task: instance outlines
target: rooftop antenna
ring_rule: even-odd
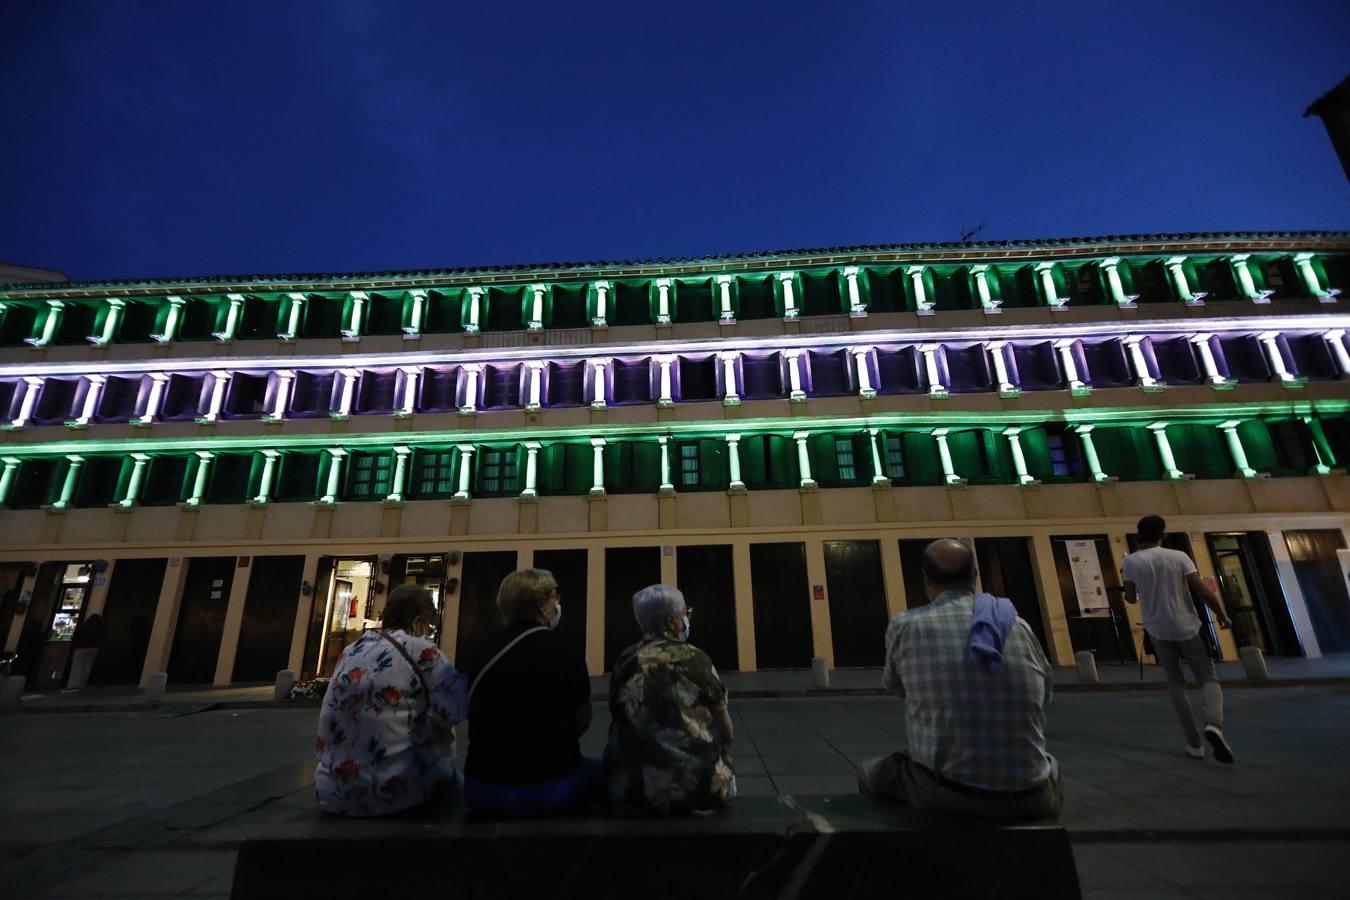
[[[986,219],[973,228],[966,228],[963,226],[960,239],[960,243],[967,243],[976,235],[985,229],[988,224],[988,220]]]

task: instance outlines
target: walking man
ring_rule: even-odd
[[[1166,673],[1169,694],[1187,740],[1187,754],[1199,760],[1206,755],[1187,694],[1181,663],[1183,658],[1202,687],[1204,720],[1203,737],[1211,746],[1215,759],[1224,764],[1234,763],[1234,755],[1223,734],[1222,692],[1216,677],[1214,663],[1200,634],[1202,625],[1191,598],[1197,596],[1213,611],[1215,620],[1222,629],[1231,626],[1219,596],[1203,582],[1188,554],[1160,546],[1165,533],[1165,519],[1154,514],[1142,518],[1137,525],[1139,549],[1123,558],[1122,572],[1127,603],[1141,603],[1143,625],[1150,638],[1158,661]]]

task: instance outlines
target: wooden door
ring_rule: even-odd
[[[687,605],[693,609],[691,642],[706,652],[718,669],[726,671],[739,670],[735,608],[734,569],[731,545],[708,545],[704,546],[682,546],[677,549],[677,584],[684,596]]]
[[[605,552],[606,587],[605,592],[605,645],[604,667],[606,671],[611,671],[615,662],[624,649],[638,641],[642,635],[633,613],[632,599],[635,593],[643,588],[660,582],[660,547],[629,547],[625,548],[608,548]]]
[[[534,567],[549,570],[557,581],[563,607],[563,613],[556,632],[570,651],[584,658],[586,645],[588,572],[588,551],[584,549],[559,549],[555,550],[536,550],[534,556]]]
[[[830,617],[835,667],[881,667],[885,657],[884,637],[888,621],[879,541],[826,541],[824,545]]]
[[[252,557],[251,571],[232,680],[238,682],[271,682],[279,670],[287,668],[304,570],[305,557],[300,555]]]
[[[117,560],[102,614],[106,634],[91,672],[89,682],[95,685],[120,684],[138,684],[141,676],[158,600],[167,568],[167,558]]]
[[[167,668],[170,684],[210,684],[214,679],[230,591],[236,565],[236,557],[196,558],[190,560]]]
[[[810,605],[811,599],[804,544],[793,542],[752,544],[750,550],[752,594],[757,667],[761,669],[809,668],[814,652]]]
[[[468,551],[464,556],[459,593],[458,628],[455,660],[462,660],[477,656],[479,647],[485,639],[503,629],[503,622],[496,603],[496,599],[501,582],[517,568],[517,551]]]

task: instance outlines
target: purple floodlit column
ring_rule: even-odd
[[[1203,333],[1190,336],[1188,340],[1192,343],[1200,357],[1207,380],[1212,387],[1219,390],[1230,389],[1235,385],[1235,381],[1226,378],[1219,372],[1210,342],[1211,335]]]
[[[919,349],[923,357],[929,388],[928,392],[930,397],[941,399],[949,396],[949,388],[942,383],[936,356],[940,345],[931,343],[920,345]]]
[[[1350,377],[1350,353],[1347,349],[1345,341],[1346,332],[1342,329],[1326,332],[1323,336],[1336,360],[1340,371],[1341,378]]]
[[[671,356],[657,357],[657,363],[659,367],[659,392],[658,407],[670,407],[674,405],[671,368],[675,358]]]
[[[1073,339],[1061,339],[1053,343],[1054,348],[1058,350],[1063,370],[1065,382],[1073,396],[1085,396],[1091,394],[1091,386],[1082,381],[1079,374],[1074,356],[1074,350],[1077,342]]]
[[[397,415],[404,418],[412,416],[416,411],[416,404],[418,384],[420,375],[420,368],[415,366],[407,366],[400,369],[402,380],[402,392]]]
[[[1146,336],[1136,336],[1125,337],[1124,343],[1139,383],[1142,389],[1146,391],[1158,391],[1163,389],[1163,384],[1151,376],[1148,365],[1141,346],[1143,341],[1148,340]]]
[[[337,373],[342,380],[337,409],[330,411],[330,417],[339,420],[347,419],[351,413],[356,383],[359,376],[358,370],[352,369],[342,369]]]
[[[293,383],[296,376],[295,371],[281,370],[275,372],[276,378],[276,386],[271,410],[263,418],[263,422],[278,422],[283,420],[287,411]]]
[[[464,415],[470,415],[476,413],[477,409],[479,392],[479,383],[482,366],[476,363],[464,365],[462,369],[466,377],[464,389],[463,400],[459,408],[459,412]]]
[[[999,393],[1001,397],[1016,397],[1020,395],[1020,388],[1011,381],[1008,369],[1006,352],[1008,347],[1008,341],[994,341],[987,344],[987,350],[992,360]]]
[[[525,366],[525,372],[527,380],[527,401],[525,405],[525,411],[537,411],[541,408],[542,386],[542,374],[545,363],[541,361],[526,361]]]
[[[869,359],[873,347],[855,347],[848,350],[854,359],[859,388],[859,396],[864,399],[876,398],[877,392],[871,381],[869,366]]]
[[[25,376],[23,380],[23,392],[18,413],[9,425],[11,429],[22,428],[28,424],[45,381],[43,376]]]
[[[783,352],[787,364],[790,387],[789,401],[794,402],[804,402],[808,399],[802,387],[800,364],[800,359],[803,351],[799,349],[790,349]]]
[[[1039,279],[1041,290],[1047,304],[1052,311],[1062,311],[1066,309],[1070,298],[1058,296],[1053,275],[1056,263],[1050,262],[1042,262],[1035,265],[1035,272]]]
[[[170,379],[170,374],[162,372],[153,372],[149,374],[150,384],[145,403],[139,415],[131,419],[130,424],[137,426],[145,426],[153,424],[161,409],[163,394]]]
[[[592,408],[601,409],[607,407],[607,383],[606,372],[609,360],[601,359],[593,359],[588,361],[591,372],[591,397],[590,404]]]
[[[728,351],[718,354],[723,368],[724,396],[724,405],[729,406],[739,405],[741,401],[739,394],[737,380],[737,369],[736,364],[740,354],[736,351]]]
[[[65,422],[68,427],[82,428],[88,425],[97,413],[99,403],[106,381],[106,376],[95,374],[84,376],[87,385],[81,410],[78,416]]]
[[[1258,338],[1264,348],[1272,368],[1280,382],[1287,388],[1300,388],[1306,383],[1307,379],[1293,374],[1289,369],[1278,341],[1279,333],[1272,331],[1260,333]]]

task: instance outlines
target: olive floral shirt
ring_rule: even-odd
[[[619,815],[677,814],[729,805],[736,795],[733,762],[716,735],[713,712],[726,706],[728,696],[707,653],[689,644],[663,636],[648,635],[622,653],[611,677],[609,702],[612,719],[604,761],[605,779],[613,811]]]

